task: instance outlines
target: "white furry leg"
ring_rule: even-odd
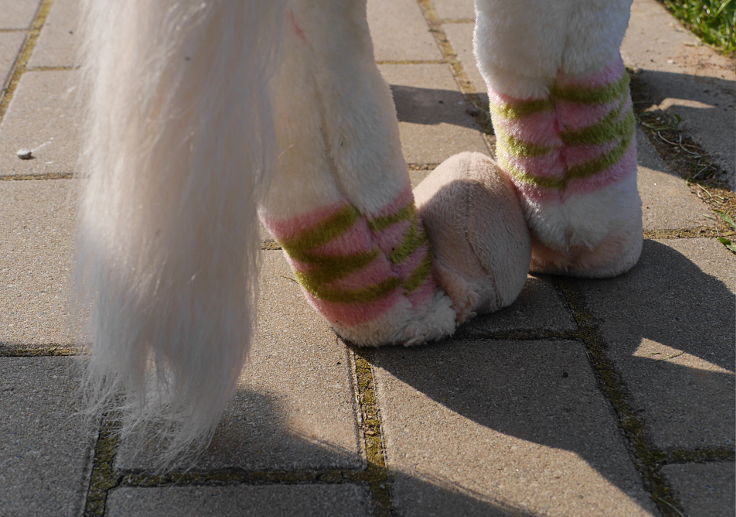
[[[234,389],[250,343],[256,271],[257,235],[256,205],[274,164],[275,152],[268,79],[281,28],[281,1],[257,0],[183,2],[176,0],[86,0],[84,46],[85,98],[88,102],[77,254],[77,278],[84,305],[91,304],[90,335],[91,343],[88,383],[92,406],[106,408],[117,406],[119,392],[127,428],[142,422],[163,421],[166,425],[155,430],[171,439],[162,455],[166,461],[189,444],[207,439]]]
[[[612,276],[627,270],[636,263],[642,246],[641,209],[635,182],[636,166],[635,125],[628,88],[628,78],[617,52],[628,21],[630,0],[561,0],[557,2],[538,0],[476,0],[477,15],[475,49],[481,71],[487,83],[494,127],[497,137],[497,160],[519,191],[533,239],[532,269],[536,271],[596,277]]]
[[[416,344],[446,336],[455,330],[455,314],[446,295],[435,285],[431,272],[431,258],[421,222],[416,215],[408,175],[400,147],[396,117],[388,89],[375,66],[366,19],[365,2],[345,2],[337,0],[294,3],[288,14],[289,25],[284,44],[284,55],[277,81],[277,121],[281,154],[276,178],[260,212],[265,224],[282,245],[311,305],[330,321],[340,335],[359,345]]]

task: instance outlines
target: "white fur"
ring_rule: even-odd
[[[557,249],[563,250],[577,246],[594,248],[604,239],[623,230],[641,236],[641,203],[636,187],[636,174],[631,174],[625,178],[594,192],[575,194],[563,202],[538,203],[525,197],[521,200],[530,226],[538,233],[544,236],[544,242]]]
[[[631,0],[476,0],[476,24],[474,36],[474,48],[480,70],[489,88],[519,98],[546,96],[552,83],[559,72],[574,74],[586,74],[593,73],[615,58],[628,23]]]
[[[168,436],[170,457],[190,444],[209,436],[234,389],[249,346],[253,319],[257,247],[256,202],[273,166],[275,150],[267,79],[279,39],[281,2],[272,0],[206,0],[195,2],[171,0],[85,0],[85,100],[88,104],[78,241],[77,278],[81,298],[92,307],[89,328],[91,344],[88,384],[92,408],[123,406],[128,430],[139,422],[164,421],[156,430]],[[115,399],[121,390],[127,397],[123,400]]]

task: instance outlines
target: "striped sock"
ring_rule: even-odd
[[[430,340],[454,331],[454,318],[439,331],[417,328],[420,319],[433,310],[438,296],[442,296],[431,274],[432,265],[426,235],[416,212],[411,190],[406,189],[389,205],[366,217],[345,200],[285,220],[262,217],[265,225],[282,246],[289,262],[311,305],[327,319],[341,336],[361,345],[375,345]]]
[[[497,155],[499,164],[510,176],[522,194],[533,200],[564,200],[577,193],[592,192],[619,180],[636,170],[636,151],[634,143],[635,122],[629,92],[629,79],[622,62],[620,58],[598,73],[584,78],[559,75],[548,97],[535,99],[518,99],[496,92],[490,92],[491,110],[497,141]]]

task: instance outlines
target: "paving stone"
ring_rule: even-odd
[[[468,107],[452,76],[449,66],[442,64],[424,64],[420,65],[380,65],[379,67],[384,77],[391,87],[398,115],[401,143],[407,163],[440,163],[453,154],[465,151],[476,151],[488,154],[488,149],[474,120],[466,111]]]
[[[20,32],[10,32],[8,33],[0,33],[0,87],[4,88],[9,80],[13,65],[20,50],[22,44],[24,40],[25,34]],[[0,100],[2,94],[5,90],[0,90]]]
[[[434,0],[433,3],[436,13],[441,19],[474,19],[475,15],[474,0]]]
[[[394,503],[401,515],[645,515],[653,510],[613,419],[610,406],[599,392],[582,344],[570,341],[455,340],[450,344],[404,349],[378,349],[373,358],[384,432],[388,465],[393,479]]]
[[[374,46],[374,53],[376,61],[438,60],[442,57],[420,9],[415,0],[368,0],[367,15]]]
[[[41,0],[0,0],[0,11],[3,15],[0,18],[0,29],[24,29],[30,27]]]
[[[640,262],[632,271],[615,279],[581,282],[588,308],[598,320],[608,351],[643,417],[656,447],[663,448],[697,448],[713,446],[734,446],[734,361],[733,344],[736,337],[734,295],[736,288],[736,258],[715,239],[680,239],[676,240],[646,241]]]
[[[11,175],[27,175],[59,173],[69,173],[75,171],[78,148],[78,132],[79,115],[74,108],[73,80],[76,72],[64,71],[45,71],[43,72],[27,72],[23,75],[5,116],[0,125],[0,176]],[[16,153],[20,148],[34,149],[34,159],[22,160],[17,157]]]
[[[575,330],[576,326],[570,314],[552,285],[547,281],[538,277],[528,276],[525,286],[517,299],[511,306],[492,314],[480,316],[463,326],[459,331],[461,336],[471,335],[480,336],[489,332],[515,330],[539,330],[556,331]]]
[[[74,369],[74,359],[58,357],[5,357],[0,360],[0,393],[0,483],[0,516],[27,517],[70,515],[80,515],[86,492],[95,436],[92,427],[76,414],[79,408],[76,404],[79,379]]]
[[[197,468],[219,468],[236,467],[252,470],[283,470],[329,468],[360,468],[364,463],[360,451],[353,407],[353,398],[347,351],[327,325],[307,304],[280,251],[264,251],[257,337],[242,377],[240,387],[215,435],[212,445],[197,464]],[[122,446],[117,465],[123,468],[151,468],[150,449],[138,458],[132,457],[137,447],[133,439]]]
[[[684,508],[687,515],[702,517],[720,517],[731,516],[735,514],[735,506],[734,495],[736,491],[733,462],[719,462],[706,464],[676,464],[663,466],[662,471],[670,482]]]
[[[683,118],[681,127],[715,159],[730,176],[732,188],[736,188],[736,147],[733,142],[736,131],[736,119],[733,115],[736,105],[736,67],[733,60],[721,55],[706,45],[681,25],[655,0],[634,0],[630,24],[622,46],[622,54],[627,65],[640,70],[636,75],[636,84],[646,89],[647,93],[653,100],[652,107]]]
[[[55,0],[50,13],[43,27],[41,34],[29,63],[29,67],[64,67],[77,65],[76,53],[78,41],[79,0]]]
[[[637,133],[638,159],[638,187],[642,200],[643,221],[645,230],[663,229],[675,229],[699,226],[712,226],[714,222],[708,207],[693,195],[683,179],[678,175],[669,171],[644,133],[640,128]]]
[[[444,24],[443,28],[460,62],[467,77],[472,82],[472,92],[485,94],[486,90],[486,84],[477,66],[473,50],[473,39],[474,23],[459,23],[457,24]]]
[[[214,487],[119,488],[112,491],[108,498],[106,516],[111,517],[144,516],[151,517],[201,517],[208,516],[227,517],[256,516],[260,517],[296,515],[302,516],[336,516],[355,517],[372,515],[369,493],[366,489],[352,485],[289,485]]]
[[[73,344],[73,334],[68,320],[67,303],[69,298],[68,283],[71,267],[72,254],[71,245],[73,229],[73,180],[50,180],[46,181],[0,181],[0,291],[0,349],[6,344],[21,345],[30,347],[41,344]]]

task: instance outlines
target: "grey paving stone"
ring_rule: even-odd
[[[69,324],[67,309],[69,296],[68,287],[72,256],[71,244],[73,229],[73,180],[50,180],[46,181],[0,181],[0,282],[0,348],[7,344],[32,347],[41,344],[72,344],[74,335]]]
[[[670,15],[657,0],[634,0],[630,24],[622,48],[622,54],[627,65],[640,70],[636,75],[636,82],[645,88],[653,99],[652,107],[682,117],[682,126],[730,175],[732,189],[736,187],[736,146],[733,141],[736,130],[736,119],[733,114],[736,107],[736,70],[733,60],[721,55],[701,42]]]
[[[569,341],[529,341],[457,340],[440,345],[405,349],[378,349],[373,358],[383,425],[388,465],[393,479],[394,503],[401,515],[642,515],[653,513],[653,508],[634,468],[612,416],[611,408],[598,390],[582,344]]]
[[[736,337],[734,295],[736,288],[736,258],[715,239],[681,239],[646,242],[640,263],[630,272],[614,279],[580,283],[589,309],[598,320],[610,354],[640,410],[656,447],[664,448],[693,448],[715,446],[734,446],[734,341]]]
[[[360,468],[364,462],[359,449],[347,352],[327,325],[307,304],[280,251],[264,251],[257,337],[242,377],[240,387],[215,435],[212,445],[197,464],[197,468],[219,468],[236,467],[252,470],[283,470],[329,468]],[[150,448],[135,459],[136,442],[132,440],[124,444],[118,457],[118,466],[122,468],[151,468]]]
[[[29,28],[40,3],[41,0],[0,0],[0,12],[3,14],[0,18],[0,29],[20,29]]]
[[[433,3],[437,15],[442,19],[475,19],[474,0],[434,0]]]
[[[78,65],[76,57],[76,47],[78,40],[79,0],[55,0],[50,13],[45,23],[28,65],[32,67],[62,67]]]
[[[78,132],[79,115],[74,108],[73,80],[76,72],[66,71],[45,71],[43,72],[27,72],[23,75],[5,116],[0,125],[0,176],[60,173],[69,173],[75,171],[78,149]],[[16,153],[20,148],[34,149],[34,159],[22,160],[17,157]]]
[[[642,200],[643,221],[645,230],[663,229],[678,229],[704,225],[712,226],[714,222],[709,208],[694,195],[680,176],[669,171],[644,133],[640,128],[637,133],[638,157],[638,187]]]
[[[0,359],[0,458],[0,515],[18,517],[26,516],[31,517],[69,515],[80,515],[84,503],[95,436],[94,430],[77,415],[77,387],[79,380],[73,369],[73,359],[57,357],[19,358],[8,357]]]
[[[470,322],[459,329],[460,335],[482,336],[486,332],[517,330],[546,330],[557,331],[574,330],[576,326],[570,314],[552,285],[547,281],[539,277],[528,276],[525,286],[517,299],[511,306],[492,314],[480,316]]]
[[[369,0],[367,10],[368,21],[373,41],[375,60],[380,61],[431,60],[443,59],[429,30],[420,8],[415,0]]]
[[[466,113],[468,107],[453,78],[449,66],[443,64],[397,65],[380,65],[379,67],[384,77],[391,87],[395,102],[399,121],[400,136],[405,157],[408,163],[439,163],[454,154],[464,151],[475,151],[488,153],[488,149],[472,117]]]
[[[0,33],[0,87],[4,88],[9,80],[13,65],[20,50],[22,44],[24,40],[25,34],[21,32],[10,32],[8,33]],[[4,93],[4,89],[0,91],[0,99]]]
[[[467,77],[472,83],[472,90],[477,93],[486,93],[486,85],[484,80],[478,69],[473,51],[473,37],[474,23],[459,23],[457,24],[444,24],[443,28],[460,62]]]
[[[336,516],[355,517],[372,515],[369,495],[366,489],[352,485],[272,485],[266,486],[202,487],[132,488],[120,488],[112,491],[108,498],[106,516],[111,517],[129,517],[133,516],[162,517],[201,517],[208,516],[225,517],[256,516],[270,517],[295,515],[304,516]]]
[[[734,495],[736,491],[733,462],[720,462],[705,464],[677,464],[664,466],[662,470],[677,494],[687,515],[702,517],[729,517],[734,515],[735,511]]]

